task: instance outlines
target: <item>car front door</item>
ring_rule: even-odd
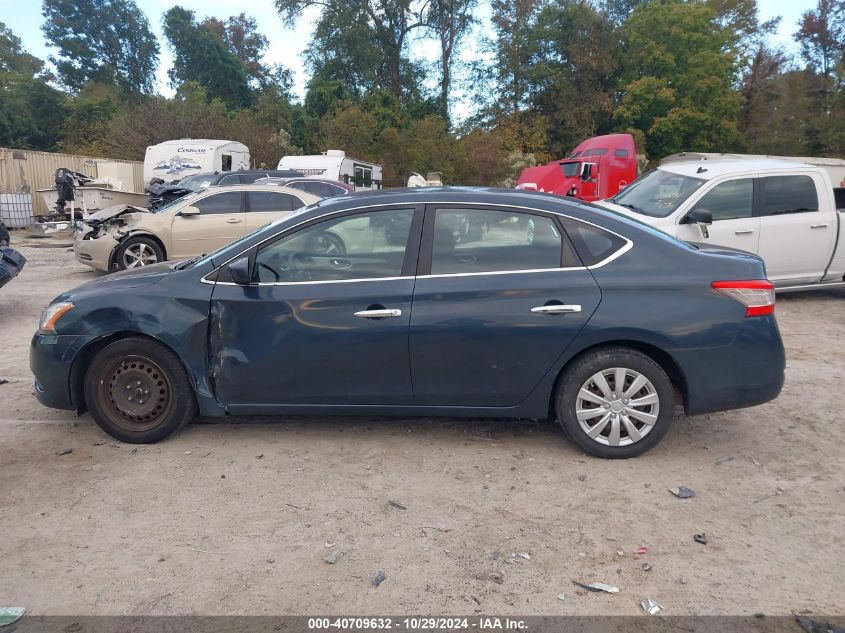
[[[708,226],[706,237],[698,225],[684,222],[682,218],[678,228],[678,237],[686,241],[707,243],[738,249],[757,254],[760,235],[760,220],[754,214],[754,178],[740,178],[719,183],[705,193],[694,203],[692,210],[707,210],[712,214],[713,222]]]
[[[765,261],[768,278],[776,284],[786,282],[794,283],[818,281],[827,267],[837,234],[836,219],[829,210],[820,210],[816,181],[809,175],[786,175],[782,176],[763,176],[758,179],[758,199],[757,208],[761,229],[759,254]]]
[[[205,254],[222,247],[246,233],[243,206],[243,191],[230,191],[207,195],[186,205],[195,209],[199,212],[191,214],[176,211],[171,224],[171,245],[168,254],[169,259],[176,259]]]
[[[588,320],[600,301],[600,291],[591,273],[582,265],[556,219],[550,216],[513,210],[454,205],[431,205],[427,208],[423,241],[411,319],[410,350],[415,404],[427,406],[514,406],[526,398],[546,374]]]
[[[338,215],[309,223],[255,249],[251,255],[252,284],[244,287],[218,278],[211,300],[211,333],[212,373],[217,397],[234,413],[270,413],[294,410],[327,411],[329,405],[410,405],[412,394],[408,349],[408,333],[422,215],[422,209],[405,207]],[[386,217],[402,218],[405,233],[388,236]],[[326,235],[342,238],[341,242],[326,239]]]
[[[301,199],[289,193],[269,191],[248,191],[248,204],[245,218],[248,230],[254,230],[278,218],[289,214],[305,205]]]

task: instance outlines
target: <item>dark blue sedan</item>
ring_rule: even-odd
[[[774,315],[774,287],[766,280],[763,262],[755,255],[685,243],[635,221],[573,200],[533,192],[428,188],[372,192],[327,200],[264,227],[218,251],[196,260],[164,263],[111,275],[61,295],[45,310],[30,350],[38,400],[49,407],[90,411],[98,426],[119,440],[136,443],[157,442],[182,428],[195,416],[307,414],[424,415],[524,418],[556,417],[571,440],[590,454],[615,458],[636,456],[652,448],[669,430],[676,400],[692,415],[761,404],[778,396],[784,380],[785,355]]]

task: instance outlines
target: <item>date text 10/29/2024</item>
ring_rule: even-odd
[[[362,617],[321,617],[308,619],[308,630],[385,630],[408,631],[457,631],[461,630],[492,631],[504,630],[521,631],[526,630],[526,625],[523,620],[512,618],[484,617]]]

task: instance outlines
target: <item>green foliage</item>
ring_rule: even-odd
[[[163,19],[164,32],[174,56],[173,67],[168,71],[173,87],[180,87],[184,82],[192,81],[205,88],[210,98],[217,98],[234,107],[242,107],[250,104],[252,100],[247,73],[243,64],[236,54],[230,51],[222,38],[207,26],[196,21],[194,12],[179,6],[174,6],[165,13]]]
[[[59,55],[49,58],[56,68],[60,81],[72,91],[78,91],[86,82],[113,83],[127,93],[150,93],[154,86],[154,74],[158,64],[159,46],[146,17],[133,0],[43,0],[42,13],[45,19],[42,29],[49,44],[58,49]]]
[[[622,96],[613,118],[619,129],[639,129],[646,136],[646,151],[649,156],[658,157],[681,151],[729,151],[736,148],[740,141],[737,122],[743,99],[734,88],[738,70],[735,32],[718,24],[713,10],[705,4],[689,4],[674,0],[641,5],[635,9],[623,27],[624,44],[622,59]]]

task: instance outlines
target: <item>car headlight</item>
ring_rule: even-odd
[[[39,331],[46,332],[55,332],[55,326],[58,320],[65,314],[74,308],[74,304],[70,302],[61,302],[48,306],[42,313],[39,325]]]

